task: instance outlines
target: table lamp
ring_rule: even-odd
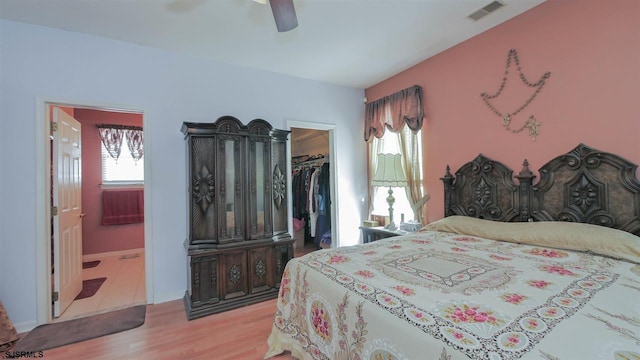
[[[378,154],[378,163],[374,177],[371,182],[372,186],[381,187],[389,187],[388,196],[386,199],[389,206],[389,223],[384,227],[387,229],[393,231],[398,229],[393,220],[393,206],[395,199],[393,196],[393,192],[392,187],[406,187],[408,184],[402,165],[402,159],[401,154]]]

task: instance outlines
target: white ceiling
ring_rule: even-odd
[[[299,24],[298,28],[286,33],[277,33],[270,7],[251,0],[0,0],[0,18],[100,36],[212,59],[218,61],[265,70],[328,83],[358,88],[366,88],[509,19],[543,2],[545,0],[503,0],[504,6],[476,22],[466,17],[493,0],[294,0]]]

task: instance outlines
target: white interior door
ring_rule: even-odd
[[[53,113],[53,120],[58,129],[53,132],[53,142],[52,157],[53,171],[52,182],[53,202],[52,219],[53,223],[54,299],[54,317],[59,317],[72,302],[82,289],[82,222],[81,193],[81,124],[68,114],[56,107]]]

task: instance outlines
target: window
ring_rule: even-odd
[[[117,161],[112,158],[109,154],[103,143],[101,145],[102,169],[102,184],[107,186],[130,185],[142,185],[144,182],[144,155],[139,160],[135,161],[132,156],[128,148],[124,146]]]
[[[394,222],[398,225],[401,223],[403,213],[404,215],[404,222],[414,220],[414,214],[410,204],[404,187],[392,187],[394,200],[393,209]],[[399,137],[407,135],[405,132],[412,132],[406,125],[401,133],[394,133],[387,130],[381,139],[374,138],[371,149],[377,149],[379,145],[375,142],[382,142],[380,153],[401,153]],[[372,215],[387,216],[389,215],[387,200],[389,188],[377,187],[375,193],[373,200]],[[421,129],[417,134],[420,175],[422,177],[422,168]],[[423,182],[421,177],[420,183]]]

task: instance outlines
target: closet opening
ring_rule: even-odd
[[[291,133],[292,205],[294,249],[297,256],[320,249],[331,248],[334,243],[332,225],[335,224],[332,197],[334,193],[332,187],[332,172],[330,148],[330,131],[305,128],[291,127]]]

